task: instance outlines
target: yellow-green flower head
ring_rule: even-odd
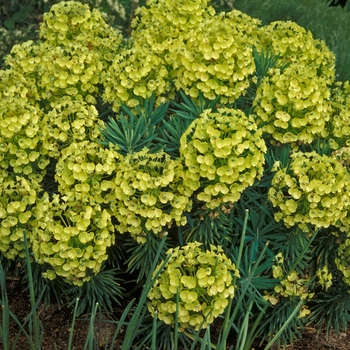
[[[98,113],[95,106],[85,103],[87,102],[73,100],[68,97],[56,102],[51,103],[52,110],[47,113],[48,123],[44,126],[43,131],[45,138],[43,146],[51,157],[58,158],[61,150],[68,146],[73,142],[77,142],[85,140],[95,140],[99,134],[98,131],[99,124]]]
[[[342,272],[344,282],[348,284],[350,287],[350,234],[346,232],[346,234],[338,248],[337,256],[335,260],[336,265],[338,269]],[[350,288],[349,291],[350,293]]]
[[[345,82],[340,82],[336,83],[334,88],[331,91],[331,106],[332,108],[331,117],[327,125],[329,136],[332,140],[334,149],[335,148],[347,146],[350,146],[350,142],[348,141],[350,137],[350,85],[349,80]]]
[[[21,74],[27,79],[26,90],[20,90],[21,98],[26,97],[31,101],[40,102],[41,107],[47,110],[51,109],[50,103],[55,103],[63,98],[69,98],[79,101],[83,100],[90,104],[96,104],[97,93],[99,93],[98,84],[102,83],[102,72],[106,70],[117,51],[116,47],[109,47],[107,42],[99,44],[98,48],[93,50],[86,45],[86,42],[81,42],[72,43],[68,46],[53,46],[46,41],[36,45],[32,44],[30,45],[24,44],[15,46],[12,50],[7,62],[17,74]],[[29,89],[28,84],[29,82],[33,89]]]
[[[310,143],[318,137],[324,138],[328,136],[326,125],[330,119],[331,115],[331,108],[329,100],[330,96],[330,89],[323,77],[317,77],[308,66],[301,65],[298,63],[292,63],[285,69],[276,68],[270,71],[268,75],[257,89],[257,93],[253,103],[254,111],[257,116],[257,124],[262,127],[263,131],[271,135],[274,140],[283,143],[289,143],[300,141],[303,143]]]
[[[13,259],[18,256],[24,257],[24,230],[26,230],[29,241],[29,246],[31,243],[31,234],[30,225],[34,219],[33,213],[38,194],[42,191],[41,187],[34,179],[29,181],[23,177],[13,176],[4,170],[0,170],[0,191],[1,195],[0,210],[0,251],[6,258]]]
[[[257,37],[259,21],[252,18],[236,10],[227,13],[223,13],[204,19],[200,25],[190,31],[190,36],[186,41],[184,47],[180,53],[174,75],[176,76],[175,85],[177,90],[182,90],[195,99],[201,91],[207,99],[214,99],[220,95],[222,103],[231,103],[245,93],[250,84],[250,76],[255,72],[255,65],[251,48],[255,43]]]
[[[184,213],[191,209],[191,202],[190,197],[193,191],[182,182],[183,171],[181,161],[171,159],[169,155],[163,152],[155,154],[150,154],[146,148],[145,150],[128,155],[121,159],[118,165],[118,169],[114,178],[115,194],[117,201],[115,205],[112,209],[113,214],[119,222],[116,227],[120,233],[129,232],[140,244],[145,242],[145,233],[149,232],[156,234],[162,233],[166,228],[171,226],[174,222],[178,225],[183,225],[187,222]]]
[[[255,70],[251,47],[255,43],[259,22],[238,11],[216,15],[214,10],[210,7],[206,7],[206,1],[194,1],[183,0],[181,5],[177,2],[170,1],[169,3],[157,2],[150,3],[150,8],[141,8],[140,13],[140,19],[134,21],[134,30],[131,36],[131,47],[125,47],[114,61],[108,73],[104,76],[106,89],[104,96],[107,101],[112,102],[116,112],[119,108],[121,101],[132,107],[138,104],[141,98],[147,98],[154,92],[158,104],[175,97],[175,91],[182,90],[195,99],[201,91],[207,99],[213,99],[218,96],[222,96],[222,102],[232,102],[245,93],[249,85],[249,77]]]
[[[36,84],[36,80],[27,72],[19,66],[15,66],[5,70],[0,70],[0,95],[2,104],[1,108],[10,108],[14,104],[19,107],[25,108],[29,105],[36,107],[36,102],[40,97],[38,93],[38,87]],[[28,70],[33,70],[36,66],[36,58],[32,58],[31,63],[27,62]],[[14,51],[15,46],[23,46],[23,56],[27,54],[26,50],[30,51],[32,50],[25,47],[27,43],[20,45],[15,45],[11,51]],[[17,61],[22,63],[22,58],[16,57]],[[10,54],[7,58],[12,57]],[[32,47],[31,43],[28,47]],[[8,61],[7,64],[11,65]]]
[[[107,258],[107,248],[113,244],[115,235],[110,215],[106,209],[102,209],[99,204],[91,205],[82,199],[77,192],[76,196],[65,196],[55,195],[51,201],[46,194],[39,200],[34,214],[36,218],[37,224],[32,229],[32,248],[36,261],[41,264],[49,264],[50,268],[44,276],[51,279],[55,278],[56,275],[62,277],[69,283],[77,285],[81,285],[90,279],[92,274],[97,274],[100,270],[102,264]],[[84,196],[89,197],[88,193]]]
[[[56,174],[55,178],[59,185],[58,190],[67,197],[72,196],[83,199],[85,196],[85,202],[91,205],[100,204],[110,204],[111,201],[116,200],[116,196],[111,193],[114,189],[114,183],[110,178],[115,175],[118,168],[118,163],[122,157],[114,148],[105,148],[96,142],[88,141],[74,142],[62,150],[62,154],[57,163],[56,168]]]
[[[31,89],[34,82],[28,81],[26,76],[13,69],[9,69],[7,70],[0,70],[0,97],[1,101],[0,108],[0,121],[1,125],[0,132],[0,137],[7,140],[12,140],[15,142],[16,137],[20,135],[35,139],[40,133],[43,126],[47,121],[43,121],[44,114],[36,104],[34,99],[31,98],[32,94]],[[33,94],[36,94],[36,88],[33,86]],[[36,143],[34,139],[32,143]]]
[[[115,58],[109,69],[103,76],[103,82],[105,89],[103,97],[108,102],[112,104],[113,110],[117,112],[120,109],[121,103],[125,103],[130,108],[134,107],[146,98],[150,98],[153,93],[156,97],[156,106],[164,102],[175,97],[175,91],[170,76],[171,68],[166,62],[162,56],[155,53],[152,48],[143,43],[135,42],[131,48],[123,48]]]
[[[269,191],[268,196],[273,205],[277,210],[275,214],[276,221],[283,221],[287,227],[297,226],[307,233],[310,229],[321,228],[326,228],[330,226],[341,226],[342,222],[346,216],[348,211],[350,198],[348,188],[350,181],[350,176],[347,170],[335,157],[331,157],[324,155],[320,155],[315,152],[304,153],[300,152],[294,152],[291,156],[290,164],[285,168],[281,168],[276,171],[272,180],[272,185]]]
[[[310,282],[310,278],[304,278],[299,276],[297,272],[293,270],[293,271],[288,274],[281,279],[280,284],[274,287],[274,292],[281,296],[287,298],[291,298],[300,297],[301,299],[312,298],[314,295],[314,293],[308,291],[308,286]]]
[[[133,19],[132,26],[134,30],[132,34],[134,38],[139,38],[144,30],[151,26],[153,31],[162,29],[161,33],[164,35],[168,28],[170,34],[175,31],[180,31],[187,32],[188,30],[198,26],[203,21],[201,19],[214,15],[216,11],[210,6],[208,6],[209,0],[148,0],[145,6],[138,8],[136,12],[137,16]]]
[[[299,141],[310,144],[316,137],[328,137],[326,124],[330,119],[331,109],[329,101],[330,97],[330,86],[334,83],[335,73],[335,56],[326,46],[324,42],[313,38],[311,33],[293,22],[286,22],[278,21],[260,29],[259,37],[262,47],[269,49],[274,56],[278,58],[276,67],[270,70],[257,91],[256,97],[253,103],[254,111],[258,117],[257,122],[259,126],[263,125],[264,132],[270,134],[274,140],[283,143],[289,143]]]
[[[26,84],[24,76],[20,74],[13,74],[14,71],[12,69],[5,71],[0,71],[0,98],[2,102],[0,106],[0,168],[18,175],[27,179],[35,179],[36,182],[40,183],[45,173],[45,169],[49,161],[45,152],[41,152],[41,145],[45,140],[43,130],[48,121],[42,110],[29,99],[27,97],[29,93],[29,84]],[[13,81],[12,78],[18,78],[17,82]]]
[[[90,12],[89,5],[74,1],[64,1],[52,6],[49,12],[45,13],[43,19],[40,29],[40,36],[53,46],[61,46],[59,45],[69,46],[77,42],[86,46],[93,50],[99,50],[99,45],[109,42],[108,46],[114,46],[118,47],[121,41],[121,35],[105,23],[102,17],[101,12],[96,9]]]
[[[273,54],[279,57],[280,64],[296,64],[300,66],[307,67],[313,76],[322,77],[328,85],[333,84],[335,77],[335,54],[329,50],[324,41],[320,40],[314,39],[311,32],[300,26],[296,23],[291,21],[275,21],[266,26],[260,28],[259,37],[262,46],[270,49]]]
[[[50,103],[55,102],[65,95],[77,100],[84,100],[90,104],[96,104],[96,95],[99,91],[97,85],[102,83],[102,72],[106,70],[119,51],[122,37],[118,32],[106,24],[97,10],[90,12],[88,5],[72,1],[55,4],[49,13],[44,14],[44,22],[41,27],[41,35],[44,41],[38,44],[30,41],[23,44],[14,46],[6,62],[11,68],[24,75],[34,88],[27,93],[22,92],[23,95],[40,102],[41,108],[50,109]]]
[[[309,299],[313,297],[314,293],[309,291],[310,278],[308,277],[306,278],[299,275],[297,271],[293,270],[291,271],[284,266],[285,261],[282,253],[278,253],[275,260],[276,260],[275,264],[272,267],[272,274],[273,278],[281,280],[279,284],[275,286],[273,294],[265,294],[264,299],[274,305],[278,303],[281,297],[294,299],[292,298],[298,297],[302,299]]]
[[[257,126],[252,116],[246,116],[242,111],[228,108],[222,108],[215,112],[208,110],[204,111],[199,118],[193,121],[180,140],[180,152],[185,164],[185,169],[183,181],[195,191],[198,190],[197,199],[204,202],[208,208],[215,208],[224,202],[236,202],[245,188],[253,184],[255,180],[262,175],[265,158],[266,146],[261,136],[261,130]]]
[[[189,328],[193,328],[197,330],[205,328],[213,322],[216,317],[223,313],[230,299],[234,297],[233,275],[238,277],[239,273],[235,265],[224,253],[221,247],[210,246],[210,250],[204,252],[201,248],[201,243],[197,242],[192,242],[184,246],[169,250],[166,255],[172,255],[160,274],[148,295],[149,300],[148,308],[153,317],[157,311],[157,317],[167,324],[174,325],[176,312],[178,313],[179,331],[184,331]],[[153,274],[155,275],[159,269],[159,265]],[[176,306],[177,294],[179,302]]]
[[[146,7],[141,7],[137,10],[137,14],[132,23],[133,29],[130,40],[130,46],[123,48],[115,58],[109,70],[104,76],[104,83],[105,89],[104,96],[105,100],[113,104],[113,110],[118,111],[122,101],[130,107],[136,106],[144,99],[154,94],[157,98],[156,102],[157,106],[175,96],[175,89],[174,82],[176,69],[181,65],[181,60],[178,56],[184,47],[184,41],[190,37],[190,30],[196,27],[206,18],[212,16],[215,12],[213,8],[207,6],[207,0],[184,0],[176,1],[171,0],[167,1],[148,1]]]

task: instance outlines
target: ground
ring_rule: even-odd
[[[56,303],[49,306],[39,306],[38,311],[38,315],[43,325],[44,333],[42,350],[67,350],[72,318],[72,310],[63,305],[60,309]],[[346,332],[339,333],[339,336],[332,334],[327,338],[323,331],[319,336],[314,328],[306,328],[303,338],[297,341],[292,345],[287,347],[287,350],[350,350],[350,329]],[[22,323],[28,314],[30,307],[29,295],[21,291],[22,287],[20,281],[12,279],[7,284],[7,290],[9,299],[10,309]],[[76,321],[73,334],[73,350],[83,350],[85,345],[88,330],[89,322],[85,314]],[[97,344],[104,350],[106,342],[111,341],[116,326],[111,323],[99,321],[95,323],[95,339]],[[123,304],[115,309],[113,313],[103,315],[102,318],[111,320],[117,319],[123,310]],[[30,348],[26,342],[25,338],[21,335],[16,350],[25,350]],[[12,342],[18,333],[18,327],[13,323],[10,328],[10,336]],[[120,341],[116,343],[115,349],[120,349]],[[263,349],[256,346],[255,350]],[[0,347],[2,345],[0,340]]]

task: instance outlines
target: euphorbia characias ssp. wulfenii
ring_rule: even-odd
[[[348,189],[350,181],[350,175],[347,169],[342,165],[338,159],[324,155],[320,155],[314,152],[294,152],[291,156],[290,163],[285,167],[281,167],[279,163],[276,163],[274,169],[276,171],[272,180],[272,185],[269,190],[268,197],[272,203],[277,209],[275,216],[276,221],[282,221],[288,227],[296,226],[307,233],[310,229],[323,228],[327,228],[330,226],[341,226],[343,220],[347,215],[350,199]]]
[[[216,113],[206,109],[198,119],[194,120],[182,136],[180,140],[180,154],[185,163],[184,182],[195,191],[199,189],[196,198],[204,203],[209,208],[215,208],[226,202],[234,203],[238,201],[243,191],[261,177],[265,160],[266,145],[262,137],[262,131],[257,126],[252,116],[247,116],[240,110],[228,108],[220,108]]]
[[[121,159],[118,165],[118,170],[114,179],[114,189],[117,201],[111,205],[111,210],[119,222],[116,226],[120,233],[129,232],[140,243],[144,243],[148,233],[153,234],[159,234],[171,227],[174,222],[179,226],[186,224],[185,212],[190,211],[192,203],[190,197],[193,191],[186,184],[183,180],[183,165],[179,159],[172,159],[169,155],[164,152],[153,154],[146,149],[127,155]]]
[[[174,325],[176,311],[178,314],[178,320],[181,332],[182,331],[192,326],[196,331],[201,328],[205,328],[214,321],[214,319],[223,313],[230,299],[234,297],[233,275],[239,277],[239,273],[235,265],[224,253],[222,247],[211,246],[209,250],[203,251],[199,242],[192,242],[182,247],[177,247],[168,251],[166,254],[171,256],[148,295],[149,300],[148,308],[152,315],[157,311],[158,318],[167,324]],[[158,266],[153,274],[157,273]],[[176,303],[178,297],[179,303]]]

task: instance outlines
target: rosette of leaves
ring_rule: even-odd
[[[192,122],[180,140],[180,154],[183,159],[185,167],[183,182],[196,192],[196,200],[204,202],[207,207],[213,209],[227,202],[237,202],[243,191],[262,175],[265,158],[266,147],[261,131],[257,126],[252,116],[246,116],[242,111],[228,108],[219,108],[216,113],[206,109],[197,119]]]
[[[272,180],[272,184],[269,190],[268,197],[276,209],[275,217],[276,221],[282,221],[288,227],[292,227],[296,226],[307,233],[310,229],[321,228],[326,228],[330,226],[340,226],[343,219],[346,217],[349,205],[349,196],[348,189],[350,176],[346,168],[334,157],[318,154],[314,151],[311,152],[293,152],[290,157],[290,163],[286,165],[282,166],[277,162],[274,169],[275,173]]]
[[[304,143],[310,143],[316,138],[329,136],[325,125],[330,119],[330,86],[334,83],[335,71],[335,60],[334,55],[326,46],[324,42],[312,38],[312,34],[293,22],[275,22],[261,29],[259,37],[262,46],[271,51],[272,55],[278,58],[275,67],[269,70],[257,90],[253,103],[254,111],[258,115],[257,124],[262,127],[264,132],[270,134],[275,141],[286,143],[300,141]]]
[[[166,114],[169,103],[163,103],[157,108],[155,108],[155,96],[153,93],[150,98],[146,98],[143,102],[143,106],[137,105],[133,110],[129,108],[123,103],[121,104],[122,110],[117,117],[113,118],[109,117],[107,122],[99,127],[100,137],[102,134],[102,140],[97,141],[101,144],[107,147],[111,144],[117,145],[119,153],[123,155],[131,154],[142,150],[147,147],[151,153],[155,153],[161,150],[165,146],[158,142],[159,125]]]
[[[144,243],[147,237],[147,233],[161,234],[175,222],[178,225],[183,225],[187,222],[184,213],[190,210],[192,203],[190,199],[192,191],[182,180],[183,174],[183,167],[180,160],[174,160],[167,154],[163,152],[152,154],[146,148],[144,150],[127,155],[120,160],[114,180],[114,189],[117,200],[116,203],[111,205],[111,210],[119,222],[116,227],[120,233],[129,232],[140,243]]]
[[[172,326],[175,324],[175,319],[177,319],[180,331],[184,331],[192,326],[195,330],[208,327],[214,320],[218,316],[223,313],[229,302],[234,296],[235,286],[232,284],[234,275],[238,277],[239,275],[235,265],[223,252],[222,247],[211,246],[209,251],[202,251],[200,242],[193,242],[181,247],[177,247],[168,251],[166,255],[171,256],[154,284],[148,295],[149,300],[148,308],[153,317],[157,311],[157,317],[165,323]]]

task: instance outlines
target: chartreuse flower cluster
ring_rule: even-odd
[[[96,142],[84,141],[73,143],[64,149],[60,158],[56,166],[56,173],[55,178],[58,183],[59,192],[63,194],[66,201],[73,197],[80,202],[94,206],[102,206],[107,208],[110,202],[115,200],[115,196],[109,192],[116,187],[111,179],[116,176],[117,170],[122,157],[116,149],[103,147]]]
[[[193,29],[190,34],[191,38],[185,42],[184,50],[180,54],[181,65],[177,69],[175,84],[177,90],[182,90],[188,95],[195,98],[200,92],[208,99],[212,100],[219,96],[222,103],[231,103],[241,96],[245,94],[250,84],[250,77],[255,71],[255,65],[252,53],[252,49],[257,43],[258,26],[261,22],[237,10],[226,13],[221,13],[204,20],[201,25]]]
[[[40,149],[44,138],[42,130],[47,122],[47,118],[40,109],[34,103],[33,105],[28,97],[30,86],[25,77],[12,70],[2,70],[0,73],[0,123],[1,127],[0,132],[0,167],[6,171],[10,169],[8,176],[20,175],[30,179],[34,178],[37,182],[41,183],[42,177],[39,170],[44,170],[49,162],[44,150]]]
[[[40,35],[44,42],[38,44],[31,42],[14,46],[6,61],[9,66],[33,81],[35,96],[38,103],[50,110],[52,106],[48,103],[53,102],[57,105],[59,99],[64,96],[79,101],[83,100],[90,104],[96,104],[96,95],[99,91],[98,84],[100,84],[102,71],[106,69],[118,51],[122,40],[122,36],[104,22],[98,10],[90,11],[88,6],[74,1],[67,1],[54,5],[49,12],[44,15],[44,21],[40,28]],[[30,95],[34,94],[30,89]]]
[[[202,251],[200,242],[193,242],[181,247],[177,247],[168,251],[166,255],[172,255],[147,296],[149,297],[148,309],[154,317],[156,311],[158,316],[165,324],[174,325],[175,321],[175,314],[177,313],[179,325],[179,329],[182,331],[192,326],[196,330],[206,327],[213,322],[216,317],[223,313],[228,304],[229,299],[234,297],[233,275],[239,277],[239,273],[235,265],[223,252],[221,247],[212,246],[210,251]],[[177,304],[177,294],[179,303]]]
[[[142,151],[127,155],[121,159],[118,165],[118,170],[114,179],[114,190],[117,201],[111,204],[111,210],[119,222],[116,227],[120,233],[128,232],[140,243],[144,243],[148,232],[159,234],[163,232],[165,227],[169,227],[174,223],[179,226],[187,223],[184,213],[191,209],[192,201],[189,199],[193,191],[182,181],[183,173],[183,167],[180,161],[171,159],[169,155],[163,152],[152,154],[146,149]]]
[[[97,10],[91,12],[87,6],[71,0],[54,5],[49,13],[45,14],[40,30],[42,41],[36,43],[29,41],[20,45],[15,45],[6,60],[9,69],[0,71],[0,170],[1,214],[1,252],[10,259],[23,254],[23,230],[27,229],[27,237],[37,260],[41,263],[50,263],[52,268],[47,276],[52,278],[57,274],[76,284],[80,284],[99,271],[102,261],[107,258],[106,250],[113,242],[111,215],[107,210],[108,204],[105,176],[109,176],[117,158],[112,150],[103,150],[93,142],[98,137],[98,113],[95,106],[100,95],[101,73],[107,68],[119,49],[122,39],[120,34],[106,24]],[[59,184],[59,190],[52,200],[45,193],[47,166],[58,164],[56,180]],[[82,159],[89,158],[91,162],[87,167]],[[75,164],[74,169],[69,166]]]
[[[122,101],[130,107],[137,105],[140,99],[150,97],[153,92],[157,98],[158,105],[167,100],[175,97],[174,81],[176,73],[176,69],[182,63],[178,57],[184,46],[184,41],[188,40],[191,29],[200,25],[204,18],[215,12],[213,8],[207,6],[208,0],[181,0],[177,2],[166,0],[159,1],[147,1],[147,7],[142,7],[137,10],[137,15],[132,23],[133,30],[131,34],[130,45],[122,49],[115,59],[109,70],[105,75],[105,91],[104,98],[112,104],[115,111],[119,110]]]
[[[37,200],[35,211],[36,223],[34,221],[31,229],[32,249],[37,262],[41,264],[49,264],[50,268],[43,275],[50,279],[54,279],[56,275],[64,277],[66,281],[70,282],[76,285],[81,285],[90,279],[92,275],[97,274],[100,270],[102,264],[108,257],[106,249],[114,243],[114,228],[111,220],[111,216],[106,209],[97,204],[90,205],[89,201],[81,201],[78,191],[75,197],[70,195],[69,199],[64,196],[54,195],[51,201],[46,192],[42,198]]]
[[[331,114],[330,97],[330,87],[334,80],[334,71],[335,61],[334,54],[325,46],[324,42],[312,38],[312,34],[293,22],[275,22],[262,28],[259,38],[263,46],[270,49],[273,54],[278,57],[276,68],[271,69],[259,87],[253,104],[254,110],[258,117],[257,121],[258,125],[262,125],[264,132],[271,134],[272,138],[282,143],[289,143],[299,141],[310,144],[315,138],[329,136],[325,125],[330,119]]]
[[[73,142],[77,142],[85,140],[95,140],[99,135],[98,128],[103,126],[102,121],[98,119],[98,113],[94,105],[90,105],[84,101],[77,101],[68,97],[64,97],[56,103],[51,102],[52,109],[46,114],[50,121],[50,122],[43,126],[43,130],[45,137],[43,144],[43,146],[51,157],[58,159],[62,149],[62,151]]]
[[[344,238],[338,248],[337,256],[335,260],[336,265],[338,269],[342,272],[343,276],[343,280],[350,286],[350,235],[347,231]]]
[[[42,190],[40,185],[43,180],[49,160],[41,146],[44,138],[42,134],[43,125],[47,120],[42,111],[33,104],[28,97],[31,83],[25,77],[13,70],[1,70],[0,75],[0,179],[0,251],[8,258],[14,258],[18,255],[23,257],[24,251],[23,238],[24,240],[23,230],[27,229],[30,222],[33,218],[33,211],[38,195]]]
[[[147,1],[148,7],[139,8],[138,15],[133,22],[133,31],[131,35],[130,46],[124,48],[116,58],[105,76],[105,99],[113,104],[114,108],[117,112],[122,101],[131,107],[139,103],[140,98],[145,98],[154,93],[157,98],[157,105],[168,99],[173,99],[176,91],[182,90],[188,95],[195,98],[201,92],[207,99],[213,99],[217,96],[221,97],[223,102],[232,102],[245,93],[250,83],[249,78],[255,70],[255,66],[252,54],[252,47],[255,42],[260,22],[238,11],[216,15],[214,9],[207,5],[208,0],[181,0],[176,3],[168,0]]]
[[[303,231],[308,232],[310,228],[326,228],[330,226],[340,226],[343,219],[346,217],[349,206],[349,194],[348,187],[350,183],[350,175],[346,168],[334,157],[330,157],[326,155],[320,155],[313,151],[308,153],[296,152],[292,153],[290,162],[287,167],[280,168],[278,163],[275,164],[275,173],[272,180],[272,185],[267,196],[277,210],[275,214],[276,221],[283,221],[287,227],[292,227],[297,226]]]
[[[0,174],[0,251],[6,258],[13,259],[17,256],[24,257],[24,230],[28,230],[28,226],[33,219],[33,214],[38,195],[41,189],[39,185],[34,179],[30,182],[20,176],[10,176],[5,170],[1,169]]]
[[[331,118],[327,126],[329,133],[329,137],[332,142],[332,148],[336,149],[340,147],[349,147],[350,145],[349,141],[350,131],[350,85],[349,80],[345,82],[337,82],[332,90],[331,98],[332,114]]]
[[[47,263],[52,267],[45,273],[46,278],[54,279],[57,274],[79,286],[85,281],[89,280],[91,275],[98,273],[103,261],[107,259],[106,249],[114,243],[114,227],[112,223],[112,216],[109,210],[109,201],[116,200],[110,193],[114,186],[110,178],[115,174],[120,155],[116,150],[104,148],[97,143],[83,141],[73,143],[63,149],[62,154],[56,166],[56,179],[59,185],[59,194],[53,196],[52,200],[45,194],[42,199],[38,199],[35,211],[35,223],[32,228],[32,247],[34,255],[38,262],[42,264]]]
[[[200,117],[194,120],[182,136],[180,142],[180,153],[185,165],[184,181],[194,192],[199,189],[196,198],[205,203],[208,208],[215,208],[226,202],[234,203],[240,198],[242,191],[253,184],[255,180],[263,174],[264,156],[266,149],[265,143],[261,136],[261,132],[255,123],[253,117],[245,115],[242,111],[228,108],[222,108],[215,112],[206,109]]]
[[[272,273],[274,278],[280,280],[280,283],[274,287],[274,293],[265,293],[264,300],[269,301],[272,305],[276,305],[279,302],[281,297],[286,298],[291,298],[310,299],[314,297],[314,292],[310,292],[308,287],[310,283],[310,277],[302,277],[295,270],[289,271],[285,271],[284,262],[284,258],[282,253],[278,253],[275,258],[276,263],[272,267]],[[304,317],[311,312],[305,306],[301,308],[298,318],[302,318]]]
[[[289,66],[301,65],[307,68],[316,76],[325,78],[327,84],[332,84],[335,77],[335,56],[333,52],[329,50],[324,41],[313,38],[312,33],[294,22],[290,21],[277,21],[269,24],[269,25],[260,27],[259,38],[261,45],[266,48],[270,48],[273,54],[277,56],[281,59],[281,63],[285,63]]]

